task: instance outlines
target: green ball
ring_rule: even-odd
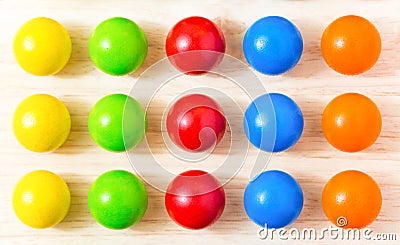
[[[147,208],[148,202],[148,197],[146,189],[142,181],[136,176],[129,172],[122,170],[112,170],[100,175],[92,185],[88,194],[88,207],[91,214],[97,222],[106,227],[112,229],[124,229],[129,227],[141,220]]]
[[[133,72],[141,66],[147,55],[148,45],[146,37],[142,29],[134,22],[128,19],[120,17],[114,17],[106,20],[99,24],[93,32],[90,37],[88,46],[90,58],[97,67],[104,72],[111,75],[124,75]]]
[[[107,150],[114,152],[120,152],[128,150],[139,144],[144,138],[147,126],[147,121],[144,109],[134,98],[121,94],[112,94],[102,98],[95,104],[90,113],[88,119],[88,126],[89,132],[92,138],[98,145]]]

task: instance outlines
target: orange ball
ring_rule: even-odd
[[[373,24],[366,19],[359,16],[350,15],[341,17],[332,22],[324,31],[321,41],[321,49],[322,55],[327,64],[334,70],[345,75],[356,75],[364,72],[370,69],[378,60],[381,50],[381,39],[378,31]]]
[[[358,152],[370,146],[376,141],[380,134],[382,125],[382,119],[379,109],[373,101],[367,97],[363,95],[355,93],[347,93],[338,96],[331,101],[328,104],[323,112],[322,119],[322,129],[326,138],[331,145],[340,150],[346,152]]]
[[[373,222],[379,214],[382,203],[382,198],[380,189],[376,182],[368,175],[362,172],[354,170],[348,170],[339,173],[331,178],[324,187],[322,195],[322,205],[325,214],[332,223],[341,228],[356,228],[360,229],[365,227]]]

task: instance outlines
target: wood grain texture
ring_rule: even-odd
[[[125,154],[110,153],[95,145],[87,132],[87,116],[94,103],[103,96],[112,93],[129,93],[131,87],[143,72],[153,64],[165,57],[164,45],[167,32],[176,22],[187,16],[198,15],[212,19],[223,29],[227,43],[227,53],[244,61],[241,45],[245,30],[258,18],[269,15],[280,15],[292,20],[299,28],[304,38],[304,53],[298,65],[287,74],[273,77],[257,74],[268,91],[283,93],[290,96],[300,105],[305,117],[304,132],[298,144],[287,152],[273,154],[267,169],[280,169],[288,172],[298,179],[304,191],[305,203],[301,215],[289,228],[313,227],[319,229],[330,226],[321,208],[321,193],[324,185],[331,176],[345,169],[357,169],[369,173],[380,185],[383,196],[383,205],[379,218],[369,227],[377,233],[389,232],[394,234],[400,226],[400,54],[400,4],[399,0],[375,1],[350,0],[346,1],[320,1],[316,0],[292,1],[253,0],[211,1],[158,0],[154,1],[58,0],[26,0],[22,1],[4,0],[0,2],[0,119],[0,219],[0,244],[20,243],[49,244],[82,244],[95,243],[99,244],[206,243],[268,243],[257,238],[258,227],[247,218],[242,203],[243,194],[257,150],[251,147],[248,158],[240,171],[225,187],[227,198],[226,208],[220,220],[208,229],[197,231],[190,231],[180,228],[169,219],[164,206],[164,194],[148,185],[149,207],[142,221],[129,229],[119,231],[109,230],[97,224],[90,215],[87,206],[87,193],[90,185],[99,174],[111,169],[133,170]],[[380,32],[383,42],[383,49],[379,61],[370,71],[354,77],[344,76],[334,72],[324,63],[319,50],[320,38],[325,27],[336,18],[348,14],[356,14],[366,17],[374,23]],[[337,151],[326,142],[321,130],[320,122],[323,109],[334,96],[350,91],[363,93],[373,99],[380,109],[383,117],[383,129],[380,137],[372,147],[360,153],[349,154]],[[48,154],[38,154],[29,152],[20,146],[14,137],[11,126],[12,115],[18,103],[26,97],[35,93],[48,93],[60,98],[69,108],[72,119],[72,132],[66,144],[55,152]],[[101,72],[94,67],[89,58],[87,48],[88,37],[97,24],[108,17],[121,16],[132,19],[144,29],[149,43],[149,53],[143,66],[136,73],[123,77],[112,77]],[[17,30],[25,21],[38,16],[46,16],[56,19],[66,27],[72,37],[73,51],[70,62],[62,72],[52,77],[36,77],[23,72],[14,60],[11,43]],[[15,183],[25,174],[35,169],[46,169],[61,175],[69,185],[72,196],[71,210],[65,220],[53,229],[35,230],[25,226],[16,218],[12,210],[11,197]],[[148,140],[157,159],[164,159],[165,167],[177,172],[185,168],[211,168],[203,164],[186,165],[170,156],[162,143],[159,120],[173,98],[192,86],[206,84],[226,93],[232,93],[239,107],[244,109],[251,100],[240,90],[226,82],[216,83],[213,77],[198,79],[182,77],[159,91],[148,108],[149,120]],[[230,137],[225,137],[220,148],[216,150],[211,162],[217,163],[223,161]],[[323,243],[338,243],[327,238]],[[241,127],[239,122],[231,127]],[[209,165],[218,168],[218,163]],[[366,241],[355,241],[362,245]],[[275,239],[279,243],[288,242]]]

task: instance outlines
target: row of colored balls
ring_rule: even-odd
[[[260,96],[251,102],[244,113],[243,124],[244,132],[251,144],[264,151],[271,152],[279,152],[287,150],[297,143],[303,133],[304,119],[301,110],[294,100],[285,95],[278,93],[268,93]],[[381,134],[382,120],[379,109],[373,101],[364,95],[356,93],[346,93],[338,96],[328,103],[322,114],[322,130],[328,142],[336,148],[345,152],[357,152],[365,149],[373,144]],[[227,121],[221,106],[212,98],[203,94],[190,94],[180,97],[169,109],[165,122],[168,135],[174,144],[184,150],[191,152],[200,152],[212,149],[218,145],[225,133]],[[144,108],[132,97],[122,94],[111,94],[102,98],[94,105],[89,114],[87,125],[91,137],[100,147],[113,152],[120,152],[127,151],[135,147],[144,139],[147,128],[147,117]],[[13,131],[18,141],[26,148],[35,152],[45,152],[54,151],[64,144],[70,134],[71,124],[71,118],[68,109],[59,99],[47,94],[35,94],[25,99],[17,106],[13,119]]]
[[[97,222],[110,229],[125,229],[140,221],[145,213],[148,205],[148,196],[145,185],[138,177],[129,172],[122,170],[111,170],[99,176],[92,184],[88,193],[87,200],[90,213]],[[202,229],[211,225],[219,219],[223,212],[225,205],[225,193],[224,188],[212,174],[199,170],[189,170],[175,177],[169,185],[165,195],[165,207],[170,218],[179,225],[188,229]],[[331,178],[324,187],[322,194],[322,206],[325,214],[334,225],[343,228],[364,228],[376,219],[380,212],[382,201],[381,192],[376,182],[368,175],[362,172],[354,170],[348,170],[339,173]],[[262,173],[248,184],[244,193],[243,202],[245,210],[250,219],[258,225],[264,228],[282,228],[294,222],[302,211],[304,199],[300,184],[290,175],[280,170],[270,170]],[[59,176],[51,172],[43,170],[38,170],[29,173],[20,179],[14,190],[12,200],[14,210],[17,217],[25,224],[31,227],[40,229],[54,226],[61,222],[67,215],[71,204],[71,197],[69,189],[65,181]]]
[[[367,71],[377,62],[381,51],[381,40],[379,32],[371,22],[361,16],[347,15],[339,18],[332,22],[324,31],[321,40],[321,50],[323,58],[330,67],[341,74],[354,75]],[[303,52],[303,40],[300,32],[296,26],[287,19],[277,16],[268,16],[258,20],[249,27],[243,39],[243,51],[246,59],[250,65],[259,72],[270,75],[277,75],[287,72],[297,64]],[[166,53],[173,65],[182,72],[192,75],[201,74],[211,70],[220,63],[222,56],[217,54],[224,54],[226,45],[223,33],[215,23],[203,17],[188,17],[175,24],[167,35],[165,47]],[[146,58],[148,47],[147,39],[142,29],[134,22],[128,19],[120,17],[114,17],[106,20],[99,24],[90,36],[88,46],[90,58],[99,69],[111,75],[125,75],[138,69]],[[71,39],[66,29],[59,23],[49,18],[39,17],[29,21],[22,26],[17,33],[14,42],[14,53],[17,61],[24,70],[32,74],[41,76],[54,74],[63,69],[70,59],[72,47]],[[215,54],[207,56],[198,54],[194,51],[208,51]]]

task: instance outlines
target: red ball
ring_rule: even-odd
[[[209,173],[199,170],[191,170],[182,173],[173,180],[168,187],[165,199],[165,203],[167,211],[172,220],[183,227],[190,229],[202,229],[212,224],[219,219],[224,209],[225,203],[225,193],[223,188],[216,178]]]
[[[220,107],[214,100],[207,96],[200,94],[192,94],[180,98],[169,110],[166,123],[168,134],[172,141],[179,147],[185,150],[199,152],[207,150],[218,144],[222,138],[224,134],[226,126],[226,120]]]
[[[166,52],[170,61],[178,70],[191,75],[199,75],[212,69],[220,63],[225,52],[225,40],[222,32],[217,25],[210,20],[202,17],[189,17],[180,21],[170,30],[166,39]]]

